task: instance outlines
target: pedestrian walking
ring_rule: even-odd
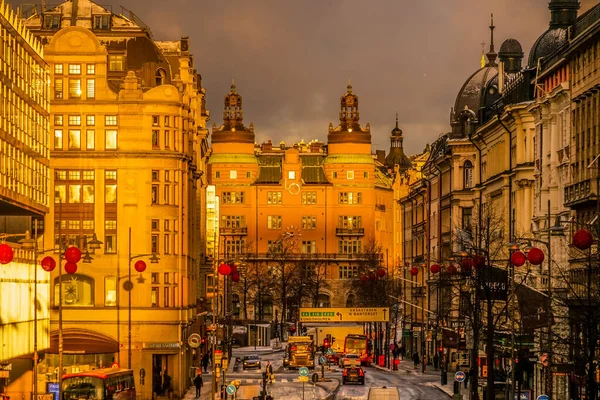
[[[420,359],[418,351],[415,351],[412,357],[412,358],[414,365],[414,369],[416,370],[418,366],[419,362],[420,364]]]
[[[207,372],[209,361],[209,357],[208,353],[205,353],[202,358],[201,360],[201,364],[203,368],[205,373]]]
[[[433,357],[433,361],[434,369],[436,370],[438,369],[439,361],[439,357],[437,352],[436,352]]]
[[[272,384],[273,382],[274,377],[273,374],[273,368],[270,362],[271,361],[267,361],[266,369],[266,373],[269,380],[269,383]]]
[[[166,370],[165,371],[163,377],[163,394],[169,398],[171,398],[172,387],[171,384],[172,379],[168,374]]]
[[[199,398],[201,394],[201,389],[203,386],[203,380],[201,374],[197,374],[193,382],[196,389],[196,398]]]

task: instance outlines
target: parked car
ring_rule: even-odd
[[[249,369],[250,368],[254,368],[261,369],[261,364],[260,357],[257,355],[251,355],[247,356],[244,356],[242,366],[243,364],[243,370]]]
[[[355,365],[356,366],[360,366],[361,362],[360,359],[360,355],[351,353],[341,356],[339,360],[339,366],[343,368],[348,367]]]
[[[365,380],[365,371],[359,366],[352,366],[344,369],[342,376],[342,384],[352,383],[356,383],[364,386]]]

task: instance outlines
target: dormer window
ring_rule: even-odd
[[[44,29],[59,29],[60,27],[60,21],[61,15],[59,14],[44,14],[43,19],[43,25]]]
[[[100,30],[109,30],[110,28],[110,15],[94,15],[93,18],[93,29]]]
[[[159,67],[156,71],[155,79],[156,81],[156,86],[159,86],[165,84],[166,77],[166,73],[164,69],[160,68]]]

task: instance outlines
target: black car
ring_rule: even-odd
[[[242,366],[243,364],[243,370],[250,368],[254,368],[261,369],[261,364],[260,357],[257,355],[244,356]]]
[[[365,381],[365,371],[359,366],[352,366],[344,369],[342,376],[342,383],[344,384],[351,383],[355,383],[359,384],[364,385]]]

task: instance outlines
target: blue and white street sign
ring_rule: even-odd
[[[301,367],[299,370],[299,375],[302,376],[308,376],[309,374],[309,369],[306,367]]]
[[[543,394],[539,396],[538,395],[537,400],[547,400],[549,399],[548,395]]]
[[[327,363],[327,358],[324,356],[320,356],[319,361],[319,363],[323,365]]]
[[[226,389],[227,394],[232,395],[234,395],[235,394],[237,390],[236,386],[232,385],[228,385]]]
[[[464,382],[466,378],[466,374],[462,371],[457,371],[455,374],[455,380],[458,382]]]

